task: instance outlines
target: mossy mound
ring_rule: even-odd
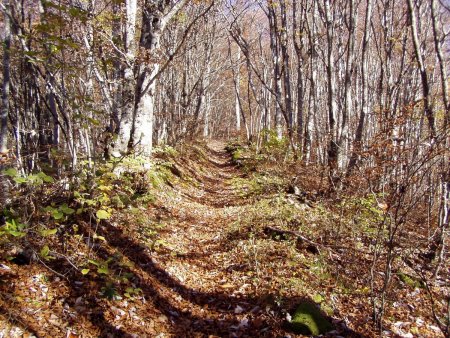
[[[412,276],[402,272],[398,272],[397,275],[400,280],[405,284],[412,288],[425,288],[424,282]]]
[[[310,335],[320,335],[332,330],[333,328],[332,324],[329,321],[314,304],[306,301],[299,304],[293,316],[291,321],[290,326],[293,332],[297,334]]]

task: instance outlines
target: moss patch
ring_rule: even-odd
[[[405,284],[412,288],[423,288],[425,287],[424,282],[412,276],[402,272],[398,272],[400,273],[397,273],[398,278]]]
[[[333,328],[332,324],[328,320],[315,305],[309,302],[305,301],[299,304],[293,316],[292,320],[290,324],[291,329],[297,334],[310,335],[317,335],[325,333],[332,330]]]

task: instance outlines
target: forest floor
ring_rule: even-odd
[[[2,259],[0,267],[0,337],[76,337],[296,337],[287,324],[299,302],[306,301],[319,304],[335,327],[326,337],[371,337],[376,335],[371,320],[368,283],[359,269],[369,269],[370,256],[352,250],[353,243],[346,243],[345,256],[321,244],[301,245],[294,237],[281,233],[270,233],[271,229],[294,223],[299,216],[309,227],[298,232],[318,243],[328,243],[316,229],[326,213],[322,207],[295,198],[276,188],[278,181],[268,181],[264,188],[256,185],[242,169],[235,165],[223,142],[210,142],[208,146],[171,159],[171,180],[155,193],[156,200],[135,208],[125,208],[114,213],[111,218],[96,223],[79,220],[76,229],[80,235],[74,235],[58,244],[66,250],[58,259],[20,264]],[[403,287],[400,298],[387,314],[385,336],[424,337],[443,337],[423,305],[428,302],[424,289]],[[76,254],[90,259],[89,271],[71,267],[70,257]]]

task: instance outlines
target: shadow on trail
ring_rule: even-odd
[[[204,292],[189,288],[182,284],[154,262],[147,247],[129,238],[120,230],[107,223],[98,230],[99,235],[104,236],[109,245],[117,249],[140,268],[140,277],[136,287],[141,288],[146,299],[150,302],[169,318],[171,325],[172,333],[179,337],[189,337],[199,333],[210,334],[228,335],[234,332],[239,337],[272,337],[275,329],[280,329],[281,313],[275,313],[269,315],[263,311],[267,305],[274,306],[267,300],[273,298],[269,295],[255,298],[240,294],[234,296],[224,292]],[[246,314],[248,321],[244,326],[235,313],[235,309],[239,305],[242,309],[241,317]],[[346,337],[363,337],[362,335],[347,329],[345,333]],[[109,253],[104,249],[100,249],[98,254],[106,259]],[[295,304],[301,298],[287,300],[287,304]],[[198,314],[204,312],[204,316]]]
[[[210,149],[209,151],[219,154],[224,162],[212,160],[211,157],[195,160],[189,160],[193,163],[180,163],[179,159],[174,161],[183,171],[187,172],[189,179],[182,175],[181,177],[189,186],[174,186],[174,189],[178,191],[185,197],[194,202],[216,208],[220,208],[228,206],[240,206],[248,202],[238,195],[235,187],[231,184],[231,180],[235,178],[242,177],[235,164],[231,162],[229,154],[224,152],[220,153]],[[197,170],[202,161],[208,164],[202,167],[203,170]],[[196,180],[193,185],[191,179]],[[210,170],[204,170],[206,168]]]
[[[37,316],[43,317],[54,321],[58,316],[54,319],[51,319],[50,309],[46,309],[42,312],[40,308],[36,310],[29,306],[29,309],[34,315],[27,311],[18,311],[17,302],[23,297],[17,294],[14,286],[17,281],[16,275],[1,275],[3,284],[0,289],[2,294],[0,302],[0,314],[4,315],[8,322],[17,327],[21,327],[25,331],[32,334],[36,337],[48,337],[50,329],[52,337],[76,337],[76,335],[69,335],[69,331],[74,332],[70,328],[70,320],[80,320],[77,318],[70,318],[70,313],[75,313],[80,316],[101,334],[101,336],[111,335],[115,337],[130,337],[129,334],[111,323],[106,319],[96,296],[92,295],[92,290],[100,290],[101,284],[101,280],[89,280],[80,273],[78,273],[64,260],[59,259],[47,264],[53,271],[63,275],[67,275],[66,286],[69,290],[68,297],[63,298],[64,308],[62,315],[69,325],[69,328],[63,327],[64,321],[58,321],[59,325],[48,325],[40,326],[37,321],[32,320]],[[86,311],[77,311],[76,307],[76,303],[79,297],[86,297]],[[83,280],[85,283],[77,285],[77,282]],[[24,298],[21,302],[26,301]]]

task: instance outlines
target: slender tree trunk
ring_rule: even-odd
[[[4,28],[3,51],[3,78],[0,117],[0,210],[6,204],[9,197],[9,186],[7,181],[5,175],[1,174],[4,168],[3,161],[3,157],[8,156],[8,121],[9,109],[10,73],[11,28],[9,15],[11,14],[9,0],[5,0],[4,3],[5,10],[4,19]]]
[[[436,0],[431,0],[431,12],[432,16],[433,36],[435,50],[438,60],[440,73],[441,77],[442,97],[445,112],[444,127],[445,131],[450,124],[450,101],[449,96],[450,94],[448,86],[448,80],[445,59],[441,47],[441,38],[439,33],[440,31],[438,27],[437,16],[438,7]]]
[[[314,117],[318,112],[318,105],[317,103],[319,98],[317,84],[317,74],[318,70],[317,63],[318,50],[317,39],[317,27],[318,5],[316,1],[314,1],[312,10],[313,12],[308,36],[311,52],[309,60],[310,76],[311,83],[309,105],[308,113],[306,117],[306,124],[304,140],[305,163],[309,163],[311,158],[312,137],[313,131]]]
[[[337,174],[337,168],[339,153],[339,148],[336,140],[337,136],[336,129],[336,113],[337,109],[335,97],[335,87],[334,64],[333,47],[334,43],[333,36],[333,19],[332,17],[330,0],[324,0],[324,5],[327,45],[326,62],[327,84],[327,97],[328,119],[329,130],[328,131],[328,164],[331,178],[334,182]]]
[[[349,120],[352,109],[352,86],[354,67],[354,60],[357,19],[357,8],[355,0],[348,0],[349,7],[348,22],[349,41],[348,39],[347,56],[345,70],[344,95],[344,106],[341,125],[341,132],[338,144],[340,154],[338,164],[341,170],[344,166],[344,160],[346,160],[346,150],[348,147],[349,125]]]
[[[436,138],[436,130],[434,113],[431,106],[430,87],[428,79],[428,74],[424,62],[420,44],[417,29],[417,21],[415,9],[415,5],[413,0],[407,0],[409,12],[411,27],[411,32],[414,46],[414,50],[419,69],[422,87],[422,91],[424,103],[424,112],[427,119],[430,131],[430,135],[433,140]]]
[[[11,14],[9,0],[5,0],[4,3],[5,8],[4,23],[3,55],[3,76],[1,104],[2,104],[0,112],[0,155],[6,156],[8,149],[8,129],[9,101],[10,79],[10,59],[11,37],[11,32],[9,15]]]
[[[283,71],[284,93],[285,110],[288,117],[288,121],[287,122],[289,131],[292,135],[293,125],[293,110],[292,95],[290,75],[290,67],[288,45],[288,26],[286,8],[286,0],[280,1],[281,21],[280,45],[281,49],[281,53],[283,60]]]
[[[134,72],[136,52],[135,42],[136,28],[137,0],[126,0],[126,15],[124,47],[126,53],[125,58],[125,65],[123,73],[123,83],[122,87],[123,91],[120,98],[122,101],[119,120],[115,131],[117,135],[113,141],[113,156],[117,157],[127,152],[130,145],[130,139],[132,134],[133,120],[133,114],[135,109],[136,91],[136,81]]]
[[[362,140],[366,117],[369,111],[368,92],[368,65],[367,56],[372,16],[372,6],[373,0],[367,0],[366,4],[366,8],[363,40],[362,44],[361,69],[361,80],[362,90],[360,112],[359,118],[354,141],[352,154],[348,166],[347,175],[350,175],[356,165],[359,154],[362,148]]]
[[[275,104],[275,126],[277,134],[277,138],[280,139],[282,138],[282,127],[281,120],[282,122],[281,91],[281,81],[280,60],[278,32],[278,28],[277,19],[275,11],[275,6],[272,0],[268,0],[268,15],[270,31],[270,46],[272,54],[273,71],[274,81],[274,92],[276,97]]]
[[[235,92],[235,107],[236,127],[236,131],[240,133],[241,127],[241,113],[240,92],[240,52],[241,54],[240,48],[238,48],[237,53],[236,69],[232,64],[233,72],[233,76]],[[231,43],[229,47],[231,49]],[[231,55],[231,50],[230,51],[230,57]]]
[[[303,76],[304,68],[303,63],[304,63],[302,54],[304,49],[303,38],[299,29],[297,20],[297,12],[299,11],[298,7],[297,0],[294,0],[292,4],[292,11],[293,29],[292,36],[294,44],[294,48],[296,53],[297,59],[297,135],[298,147],[300,151],[301,156],[303,156],[304,146],[303,142],[304,128],[304,99],[305,95],[304,80]],[[304,19],[303,14],[304,12],[303,5],[302,3],[301,14],[301,18]],[[301,25],[304,27],[304,24]]]

